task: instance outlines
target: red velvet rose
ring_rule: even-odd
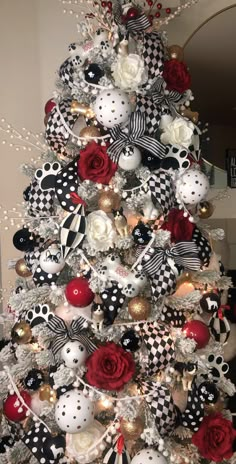
[[[183,210],[173,209],[169,212],[166,222],[163,223],[161,227],[164,230],[171,232],[171,242],[176,243],[182,241],[191,241],[192,239],[193,231],[195,227],[195,224],[191,223],[188,218],[184,217]]]
[[[80,151],[80,157],[77,164],[78,166],[78,174],[82,181],[87,179],[97,183],[108,184],[117,169],[117,165],[110,159],[107,153],[107,146],[102,146],[93,141],[86,146],[86,148]]]
[[[131,379],[135,371],[135,364],[131,354],[127,352],[121,347],[112,342],[109,342],[105,345],[100,347],[87,359],[86,363],[87,369],[86,378],[89,384],[93,386],[107,390],[114,390],[118,391],[122,389],[127,382]]]
[[[221,414],[218,413],[207,416],[205,416],[198,431],[192,436],[192,443],[197,446],[202,457],[216,462],[220,462],[224,459],[228,459],[232,457],[233,453],[233,443],[236,437],[236,432],[233,428],[232,422],[228,420],[223,418]]]
[[[176,59],[172,59],[164,62],[163,77],[167,85],[167,90],[175,90],[181,94],[185,91],[190,88],[191,84],[191,77],[184,62],[180,62]]]

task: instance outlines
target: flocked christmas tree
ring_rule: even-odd
[[[224,376],[229,368],[221,355],[229,334],[229,325],[225,315],[224,294],[230,284],[212,247],[213,240],[223,239],[223,230],[211,231],[198,221],[212,215],[213,205],[206,200],[210,182],[201,169],[205,131],[199,128],[198,113],[191,111],[191,78],[184,60],[182,48],[176,45],[168,46],[166,36],[160,28],[197,0],[190,1],[172,10],[154,1],[128,3],[124,1],[103,2],[90,0],[83,3],[84,14],[78,27],[78,42],[69,45],[69,56],[59,68],[57,89],[45,108],[45,143],[38,135],[29,137],[8,126],[7,131],[19,140],[18,150],[27,143],[42,155],[39,166],[23,166],[23,171],[32,178],[24,193],[25,205],[21,228],[13,235],[13,243],[23,256],[14,266],[18,277],[15,288],[10,297],[7,318],[13,314],[12,327],[1,343],[0,359],[4,369],[0,372],[2,411],[0,450],[0,463],[56,464],[61,463],[148,464],[219,462],[233,463],[235,433],[225,399],[234,393],[234,385]]]

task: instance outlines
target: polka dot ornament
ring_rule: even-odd
[[[119,124],[124,123],[128,120],[131,113],[131,104],[128,95],[124,92],[118,89],[111,89],[103,91],[98,95],[93,108],[96,115],[96,118],[100,124],[107,128],[111,128]]]
[[[176,198],[179,203],[183,203],[189,205],[195,205],[205,199],[208,193],[210,187],[208,178],[204,173],[197,169],[189,169],[177,180],[176,185]]]
[[[48,464],[49,462],[52,464],[58,462],[58,459],[63,457],[65,449],[65,439],[61,436],[53,437],[47,429],[43,424],[36,424],[29,432],[22,437],[22,441],[28,448],[40,464]]]
[[[153,449],[149,448],[140,451],[135,455],[131,462],[131,464],[167,464],[167,462],[164,456],[159,452]]]
[[[94,419],[94,407],[92,402],[87,398],[79,391],[74,389],[62,395],[58,401],[55,408],[55,419],[57,424],[62,431],[67,432],[72,434],[80,432],[90,425]]]

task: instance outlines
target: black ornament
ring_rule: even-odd
[[[133,352],[137,351],[140,347],[140,339],[136,333],[132,330],[127,330],[129,331],[125,332],[121,338],[120,342],[124,350],[127,351]]]
[[[145,151],[142,150],[142,165],[146,166],[147,167],[152,171],[159,169],[160,169],[161,163],[161,159],[153,155],[149,152]]]
[[[24,228],[19,230],[14,234],[13,239],[13,243],[16,249],[27,252],[29,251],[33,251],[36,244],[36,238],[34,234],[29,232],[28,228]]]
[[[39,387],[43,384],[44,380],[44,376],[42,372],[40,370],[36,369],[33,369],[29,371],[25,379],[24,378],[24,383],[27,389],[35,391],[39,389]]]
[[[88,67],[84,72],[85,79],[88,83],[97,84],[98,84],[100,79],[104,76],[104,72],[97,64],[93,63],[88,66]]]
[[[218,294],[211,292],[207,292],[209,293],[205,293],[200,300],[200,305],[201,307],[204,311],[213,312],[217,311],[220,307],[221,306],[221,302],[220,298]]]
[[[202,383],[201,383],[198,389],[199,393],[200,399],[207,404],[215,404],[217,401],[219,397],[219,393],[214,383],[208,382],[207,381]]]
[[[64,455],[66,445],[65,438],[64,436],[60,435],[56,436],[50,436],[44,441],[43,448],[43,453],[44,451],[46,457],[50,460],[57,460],[63,457]]]
[[[30,184],[23,192],[23,197],[26,202],[30,201],[29,200],[29,195],[31,187]]]
[[[132,232],[132,234],[135,244],[141,245],[145,245],[148,244],[152,237],[152,230],[148,225],[143,223],[144,222],[139,221],[137,225],[138,226],[135,226]]]
[[[7,450],[8,446],[9,448],[13,447],[14,443],[14,439],[10,436],[5,436],[1,438],[0,439],[0,454],[4,454]]]

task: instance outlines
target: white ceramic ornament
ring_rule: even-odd
[[[140,165],[141,161],[141,153],[139,149],[137,147],[133,146],[129,146],[125,148],[125,149],[121,154],[119,158],[119,162],[118,163],[119,167],[127,171],[134,170]]]
[[[61,249],[55,244],[54,244],[50,246],[40,254],[40,257],[39,262],[40,266],[43,271],[51,274],[55,274],[59,272],[64,268],[65,264],[65,262],[62,256]]]
[[[101,92],[97,97],[93,108],[96,116],[97,121],[105,127],[110,128],[114,127],[115,125],[127,122],[131,113],[131,104],[128,95],[124,92],[118,89],[109,89]]]
[[[55,407],[55,419],[58,426],[62,431],[73,434],[82,431],[92,423],[94,419],[94,406],[92,402],[87,398],[78,390],[74,389],[63,394],[59,399]]]
[[[210,187],[209,185],[209,181],[207,177],[204,173],[197,169],[190,169],[185,172],[182,175],[178,180],[176,184],[176,193],[177,199],[186,204],[193,205],[197,204],[206,198],[208,192]]]
[[[131,464],[167,464],[166,460],[161,453],[157,451],[150,448],[148,448],[140,451],[135,455],[131,462]]]
[[[64,362],[66,367],[73,369],[77,368],[83,365],[88,356],[86,349],[83,344],[76,340],[72,341],[70,341],[65,344],[60,353],[61,358]]]

